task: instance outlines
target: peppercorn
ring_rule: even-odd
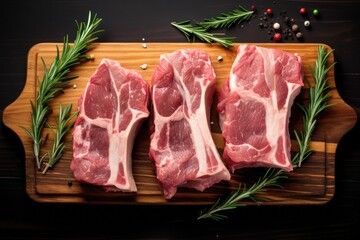
[[[68,180],[67,183],[70,188],[72,185],[72,181],[70,180]]]
[[[305,15],[307,12],[305,8],[301,8],[300,10],[300,14],[303,15]]]
[[[273,39],[274,37],[274,40],[278,42],[281,41],[281,34],[279,33],[275,33]]]
[[[278,23],[274,23],[273,26],[274,29],[276,30],[280,29],[280,24]]]
[[[285,17],[284,21],[287,25],[288,23],[289,25],[290,21],[289,17]]]
[[[260,22],[259,25],[260,28],[263,28],[264,27],[263,23]]]
[[[308,20],[304,22],[304,26],[307,27],[311,26],[310,25],[310,20],[309,22]]]
[[[299,31],[299,26],[295,24],[292,26],[292,30],[295,32]]]
[[[256,6],[255,5],[251,5],[251,9],[250,7],[251,11],[256,11]]]
[[[303,36],[304,35],[300,32],[299,32],[297,33],[296,34],[296,38],[301,39]]]
[[[267,8],[266,11],[267,16],[268,15],[272,15],[272,13],[273,13],[271,8]]]
[[[319,13],[318,9],[314,9],[313,11],[313,15],[317,16]]]

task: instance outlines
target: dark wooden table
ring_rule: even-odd
[[[336,157],[336,192],[334,197],[328,204],[317,206],[254,206],[241,208],[228,213],[229,218],[219,222],[208,220],[196,220],[202,206],[124,206],[57,204],[36,203],[28,197],[25,190],[25,165],[24,150],[18,137],[1,122],[0,127],[0,239],[66,239],[103,239],[107,238],[128,239],[358,239],[360,222],[360,131],[358,124],[343,138],[338,147]],[[236,36],[236,42],[251,42],[255,43],[272,42],[266,30],[259,28],[260,17],[267,6],[271,7],[276,18],[281,11],[301,24],[305,21],[299,13],[299,8],[304,7],[311,11],[316,7],[321,13],[316,19],[310,12],[308,17],[312,24],[311,30],[304,30],[303,43],[325,43],[335,49],[335,56],[337,63],[335,70],[337,87],[343,99],[357,110],[360,110],[360,21],[358,15],[360,7],[360,1],[236,1],[160,1],[51,1],[14,1],[2,0],[0,4],[1,33],[0,44],[0,113],[2,117],[3,109],[17,98],[25,84],[27,52],[35,44],[41,42],[61,42],[65,34],[70,34],[70,40],[74,38],[75,20],[85,20],[89,10],[97,13],[103,20],[102,28],[106,30],[100,37],[100,42],[140,42],[143,37],[148,42],[186,42],[184,36],[171,26],[170,22],[191,19],[200,20],[218,15],[236,8],[240,4],[247,8],[254,4],[257,8],[257,15],[248,22],[233,27],[225,32],[230,36]],[[300,42],[295,39],[284,42]]]

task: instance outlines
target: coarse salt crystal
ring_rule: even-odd
[[[222,61],[223,60],[222,56],[218,56],[217,59],[218,61]]]
[[[147,64],[143,64],[139,66],[141,67],[140,68],[144,70],[147,69],[148,65]]]
[[[147,48],[147,44],[143,43],[145,44],[142,44],[143,48]]]

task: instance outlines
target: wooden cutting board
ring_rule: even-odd
[[[225,197],[232,191],[236,190],[240,182],[250,186],[266,170],[261,168],[240,170],[233,174],[231,182],[221,182],[202,192],[184,188],[179,188],[177,194],[170,200],[166,200],[162,195],[155,174],[153,166],[148,156],[149,142],[148,122],[144,123],[135,141],[133,152],[133,172],[138,189],[138,193],[105,193],[101,187],[80,183],[75,180],[69,168],[72,157],[72,137],[70,133],[66,139],[66,150],[61,160],[44,175],[36,169],[32,151],[32,141],[19,126],[29,128],[31,122],[30,113],[31,109],[30,100],[34,101],[38,87],[36,76],[42,79],[43,69],[41,58],[49,65],[56,54],[56,46],[62,49],[61,43],[40,43],[31,48],[28,55],[27,77],[25,86],[19,98],[4,110],[3,119],[4,123],[18,135],[25,147],[26,183],[26,190],[31,198],[40,202],[57,202],[125,204],[212,204],[220,197]],[[324,111],[319,120],[313,137],[312,148],[316,151],[302,166],[287,174],[288,178],[280,181],[284,189],[270,189],[262,195],[271,200],[261,204],[270,205],[321,204],[330,200],[335,193],[335,155],[337,146],[342,136],[352,128],[356,121],[356,115],[353,109],[342,100],[336,88],[334,76],[334,67],[328,74],[331,98],[330,104],[335,104]],[[71,82],[70,86],[50,104],[53,110],[49,117],[49,126],[55,126],[55,120],[58,113],[59,103],[66,105],[73,102],[73,111],[77,110],[77,102],[84,89],[89,78],[99,64],[102,58],[109,58],[118,61],[124,67],[138,70],[150,84],[152,74],[159,61],[160,54],[166,53],[185,48],[195,48],[208,51],[217,76],[217,90],[219,90],[226,79],[236,55],[237,43],[232,49],[226,49],[220,46],[201,43],[148,43],[146,48],[140,43],[97,43],[89,53],[94,55],[96,59],[81,64],[73,69],[72,74],[80,76]],[[298,54],[302,57],[305,80],[314,85],[309,66],[314,66],[317,55],[318,44],[256,44],[265,47],[279,49]],[[211,118],[211,124],[213,136],[220,153],[222,153],[223,143],[216,113],[213,106]],[[302,115],[298,107],[294,104],[290,124],[290,133],[295,129],[301,130]],[[303,88],[296,101],[301,103],[308,100],[308,85]],[[44,149],[48,149],[51,145],[51,132],[48,127],[44,132],[49,134]],[[328,65],[334,62],[334,55],[331,54]],[[139,67],[147,63],[147,69],[143,70]],[[222,56],[222,61],[218,61],[218,56]],[[70,187],[67,181],[73,181]],[[331,48],[325,45],[328,51]],[[297,151],[295,146],[292,151]]]

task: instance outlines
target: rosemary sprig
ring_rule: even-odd
[[[227,48],[228,48],[232,46],[234,37],[216,37],[220,35],[225,35],[221,33],[210,33],[204,28],[200,26],[193,26],[189,20],[188,21],[178,22],[180,23],[172,22],[171,24],[183,33],[189,42],[191,42],[191,41],[190,37],[193,36],[193,41],[195,40],[194,37],[196,37],[202,41],[209,43],[217,42]]]
[[[76,38],[74,41],[74,45],[71,47],[68,40],[68,36],[65,35],[62,52],[61,56],[57,47],[57,54],[52,64],[47,68],[44,60],[42,59],[44,70],[44,75],[42,81],[38,78],[37,78],[39,89],[37,93],[36,102],[30,101],[32,111],[31,116],[32,124],[29,130],[22,127],[25,131],[33,140],[33,152],[37,167],[39,170],[41,167],[40,149],[43,142],[42,135],[42,131],[47,120],[47,116],[50,110],[49,103],[55,97],[57,93],[62,92],[64,88],[68,85],[68,81],[77,77],[78,76],[65,76],[70,72],[70,68],[80,63],[79,60],[82,58],[89,59],[89,57],[83,55],[88,49],[91,43],[98,38],[93,36],[102,30],[96,30],[102,20],[96,16],[92,16],[90,11],[87,19],[89,21],[80,23],[76,22],[77,26],[77,31]]]
[[[239,186],[236,192],[231,193],[228,197],[224,202],[220,203],[220,199],[208,210],[205,212],[200,212],[198,219],[202,219],[209,218],[216,220],[220,220],[228,217],[219,213],[223,211],[228,210],[234,209],[241,206],[246,206],[246,204],[239,201],[246,199],[250,199],[255,202],[262,201],[266,201],[266,199],[256,195],[260,193],[265,192],[267,187],[276,187],[281,188],[283,187],[276,182],[282,178],[286,178],[286,176],[282,174],[282,170],[276,170],[273,168],[269,168],[263,176],[259,178],[257,182],[253,184],[250,188],[246,188],[246,185],[239,184]]]
[[[336,64],[335,62],[328,67],[326,65],[329,56],[333,51],[326,52],[323,46],[320,46],[319,48],[317,61],[315,63],[315,69],[310,68],[315,81],[315,86],[309,89],[309,102],[308,106],[298,105],[302,110],[304,114],[303,121],[304,122],[302,131],[299,135],[295,130],[294,132],[297,142],[299,146],[299,151],[294,158],[293,165],[301,166],[303,160],[307,158],[314,151],[308,148],[311,140],[311,136],[315,128],[316,122],[316,118],[321,111],[330,106],[327,102],[330,98],[330,94],[327,91],[330,87],[327,83],[326,75],[331,68]]]
[[[316,118],[322,111],[331,105],[327,103],[330,97],[329,93],[327,91],[329,88],[327,81],[326,75],[331,68],[336,64],[334,63],[327,67],[326,66],[329,56],[334,50],[327,52],[326,51],[324,46],[320,45],[318,48],[318,56],[315,65],[315,69],[312,69],[312,74],[315,81],[315,86],[310,87],[309,103],[307,107],[301,106],[302,111],[304,112],[303,123],[303,131],[299,134],[295,131],[296,140],[300,151],[294,155],[292,159],[292,163],[294,168],[302,166],[300,164],[311,155],[313,151],[309,148],[311,137],[316,125]],[[267,187],[282,187],[277,183],[280,178],[286,178],[283,170],[271,168],[248,189],[240,183],[237,191],[230,194],[228,198],[222,203],[220,203],[220,199],[208,210],[204,212],[200,212],[198,219],[210,218],[216,220],[220,220],[227,217],[225,215],[218,213],[227,210],[234,209],[240,206],[245,206],[245,203],[240,203],[241,200],[250,199],[256,202],[260,200],[262,201],[266,201],[266,199],[257,197],[257,194],[265,192]]]
[[[60,104],[59,111],[58,124],[56,130],[56,134],[54,134],[54,141],[52,149],[46,154],[48,156],[49,160],[46,164],[46,166],[42,173],[44,174],[47,172],[48,168],[51,168],[61,157],[65,148],[65,145],[63,141],[66,134],[70,131],[74,124],[74,122],[70,123],[71,119],[78,114],[77,113],[77,112],[70,114],[70,112],[72,108],[72,104],[70,104],[64,108],[63,109],[62,104]],[[42,160],[45,156],[45,154],[42,158]]]
[[[235,24],[239,24],[240,22],[249,20],[253,13],[253,11],[249,11],[239,5],[239,8],[227,13],[222,13],[221,16],[216,17],[208,19],[204,19],[203,21],[198,23],[197,26],[193,26],[189,20],[177,23],[173,21],[171,24],[183,33],[189,42],[191,42],[190,36],[193,36],[192,42],[196,37],[202,41],[209,43],[217,42],[227,48],[231,47],[233,44],[233,40],[236,37],[217,37],[220,35],[226,35],[222,33],[212,33],[208,32],[209,29],[214,28],[228,28]]]
[[[238,24],[244,21],[248,21],[251,17],[254,12],[255,11],[249,11],[244,8],[240,5],[239,8],[227,13],[222,13],[221,16],[216,17],[208,19],[205,19],[204,21],[197,23],[201,26],[206,29],[215,28],[228,28],[235,24]]]

